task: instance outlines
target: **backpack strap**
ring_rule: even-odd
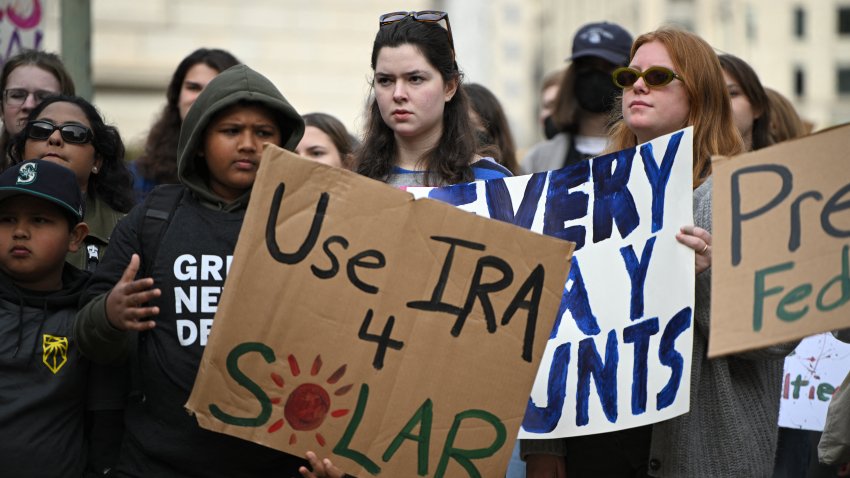
[[[169,184],[156,187],[149,194],[143,203],[144,213],[142,225],[138,235],[140,243],[140,252],[141,258],[140,271],[142,278],[150,275],[159,251],[159,246],[180,203],[186,190],[182,185]],[[130,398],[145,402],[142,372],[140,357],[142,346],[147,336],[146,332],[131,332],[130,339],[132,343],[130,359],[131,373],[131,383]]]
[[[141,268],[142,276],[149,275],[155,262],[159,250],[159,246],[169,225],[174,213],[182,199],[186,189],[181,185],[170,184],[158,186],[151,191],[143,204],[145,209],[143,221],[139,236],[141,247]]]

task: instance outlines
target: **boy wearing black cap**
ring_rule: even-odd
[[[84,417],[91,385],[89,381],[90,364],[79,352],[72,332],[78,301],[89,275],[65,263],[66,253],[78,250],[89,229],[82,220],[84,202],[74,174],[70,169],[40,159],[13,166],[0,175],[0,405],[0,459],[4,476],[27,477],[80,477],[86,465],[86,447],[84,439]]]

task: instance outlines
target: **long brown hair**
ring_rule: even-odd
[[[144,152],[136,161],[139,173],[145,178],[152,179],[158,184],[178,182],[177,175],[177,149],[182,120],[179,114],[179,107],[178,103],[184,80],[189,70],[197,64],[203,64],[219,72],[219,73],[241,62],[226,50],[201,48],[196,50],[183,59],[172,76],[166,92],[167,102],[157,120],[151,128],[145,143]]]
[[[718,56],[722,69],[737,82],[750,104],[754,113],[758,113],[759,117],[754,119],[752,126],[752,150],[757,150],[769,146],[773,143],[769,133],[770,129],[769,124],[771,115],[770,111],[771,107],[767,94],[757,74],[750,65],[743,60],[731,54],[725,54]]]
[[[686,31],[667,27],[663,27],[655,31],[643,34],[636,39],[631,50],[630,59],[634,58],[636,51],[644,44],[657,41],[664,45],[672,61],[674,69],[682,78],[689,102],[689,113],[687,125],[694,127],[693,188],[700,185],[711,173],[711,155],[731,156],[743,152],[743,141],[734,123],[730,100],[718,58],[709,44],[697,35]],[[610,150],[614,151],[637,146],[637,138],[621,118],[612,129]],[[615,108],[615,114],[621,114],[621,108]]]
[[[810,128],[801,118],[791,102],[784,96],[778,92],[769,88],[765,88],[768,99],[770,103],[770,135],[772,143],[777,143],[804,136],[810,133]]]
[[[424,160],[429,174],[425,174],[426,185],[431,185],[432,176],[441,183],[450,184],[472,181],[475,177],[469,163],[476,153],[476,140],[469,120],[467,95],[461,86],[462,76],[454,57],[454,52],[444,28],[436,23],[423,23],[410,18],[380,27],[373,45],[371,66],[374,73],[380,50],[386,47],[390,48],[408,44],[416,47],[426,59],[440,74],[445,84],[457,80],[458,88],[452,99],[447,102],[443,114],[443,132],[435,147],[425,154]],[[374,179],[385,180],[391,172],[396,160],[396,147],[394,133],[382,119],[376,100],[373,96],[369,109],[364,139],[362,145],[355,154],[355,168],[358,173]]]

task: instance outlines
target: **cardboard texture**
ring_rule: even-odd
[[[415,200],[408,193],[343,170],[307,161],[277,147],[266,148],[205,354],[187,408],[196,415],[201,426],[301,456],[312,449],[355,476],[503,476],[560,299],[574,245],[480,217],[432,200]]]
[[[694,251],[678,243],[675,236],[681,226],[692,223],[692,127],[656,139],[638,147],[605,155],[554,171],[438,188],[408,188],[415,196],[441,199],[478,215],[500,219],[534,231],[574,241],[577,245],[561,306],[533,387],[520,437],[538,439],[577,436],[631,428],[672,418],[688,411],[693,332],[694,280]]]
[[[803,138],[732,158],[718,158],[713,161],[713,223],[711,325],[708,355],[712,357],[779,344],[830,330],[850,327],[850,269],[847,252],[850,247],[850,175],[847,168],[850,155],[850,125],[844,125]]]

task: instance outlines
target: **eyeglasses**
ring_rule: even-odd
[[[659,87],[667,85],[675,79],[683,81],[682,77],[666,67],[654,66],[647,69],[642,72],[630,67],[623,67],[615,69],[612,74],[613,80],[616,86],[624,89],[632,87],[638,80],[639,78],[643,78],[645,83],[648,87]]]
[[[401,21],[408,17],[412,17],[416,21],[426,23],[437,23],[444,19],[446,23],[446,29],[450,46],[454,56],[454,47],[452,34],[447,12],[432,10],[424,11],[402,11],[383,14],[379,18],[379,26],[383,26]]]
[[[58,126],[47,120],[30,121],[27,125],[27,134],[28,138],[41,141],[46,140],[58,129],[62,138],[65,142],[77,144],[84,144],[90,142],[93,138],[93,132],[88,128],[79,124],[66,124]]]
[[[4,90],[4,100],[8,106],[20,106],[24,104],[29,96],[33,94],[36,104],[39,104],[49,97],[57,95],[57,93],[55,92],[43,90],[38,90],[33,92],[20,88],[13,88]]]

